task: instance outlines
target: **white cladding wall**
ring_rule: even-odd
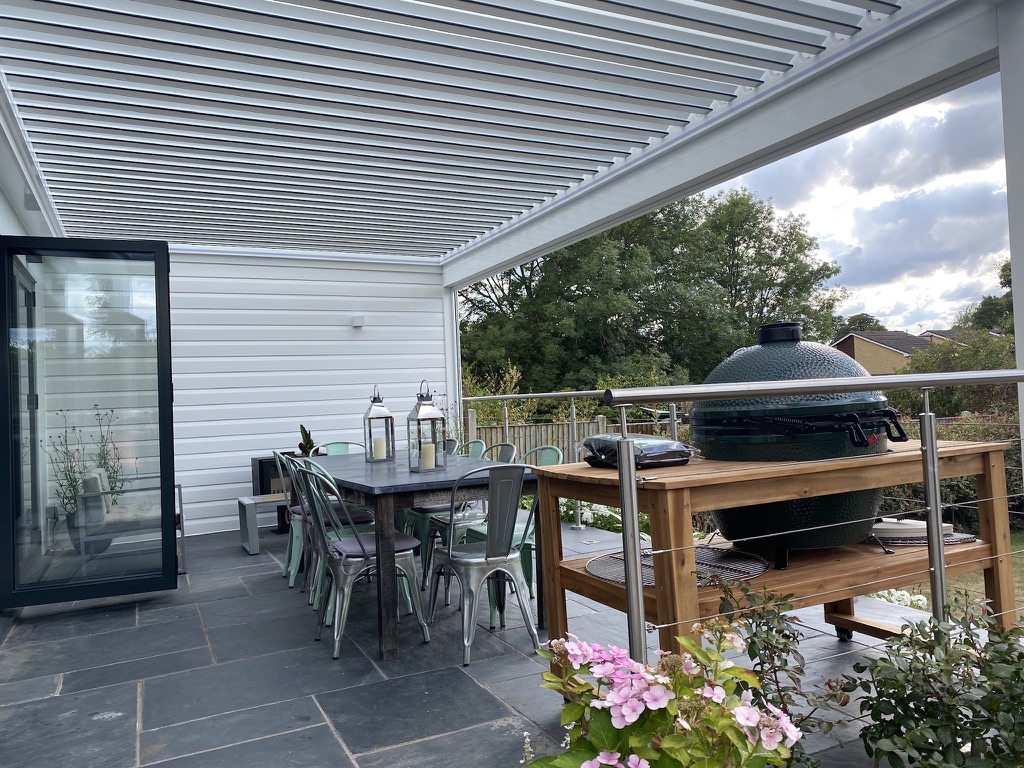
[[[405,420],[423,378],[434,392],[446,392],[442,285],[439,267],[213,254],[176,253],[172,249],[170,277],[176,481],[182,485],[188,534],[237,528],[237,497],[251,495],[251,457],[268,455],[272,449],[294,449],[299,439],[299,424],[305,425],[319,444],[332,440],[362,440],[362,418],[376,384],[395,418],[400,447],[404,444]],[[352,327],[353,316],[362,316],[364,327]]]

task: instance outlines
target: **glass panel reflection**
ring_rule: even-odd
[[[119,577],[161,574],[162,566],[157,344],[155,323],[156,287],[153,254],[103,252],[100,257],[28,248],[15,256],[13,267],[17,292],[16,325],[11,330],[11,349],[17,372],[12,385],[16,391],[15,431],[21,446],[21,503],[15,514],[15,588],[67,585]]]

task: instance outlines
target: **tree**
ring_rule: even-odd
[[[908,364],[896,373],[926,373],[1010,369],[1015,368],[1014,337],[994,335],[987,331],[967,330],[959,340],[935,343],[913,353]],[[941,417],[955,416],[965,411],[976,413],[1014,413],[1017,409],[1016,387],[1012,385],[981,385],[952,388],[937,388],[930,393],[929,400],[932,412]],[[919,413],[922,406],[922,396],[917,390],[895,390],[886,394],[891,405],[902,413]]]
[[[1007,289],[1002,296],[986,296],[977,304],[967,309],[957,318],[956,326],[985,331],[993,331],[1005,334],[1013,334],[1013,311],[1012,284],[1009,258],[1000,265],[999,274],[1000,286]]]
[[[866,313],[858,313],[847,318],[837,317],[839,323],[836,328],[833,335],[832,340],[836,341],[851,333],[859,331],[884,331],[888,330],[878,319],[871,315]]]
[[[801,217],[777,217],[770,202],[759,199],[744,189],[709,197],[697,196],[678,202],[553,253],[526,268],[517,268],[463,291],[462,349],[464,366],[477,378],[493,378],[510,363],[522,372],[521,391],[591,390],[602,377],[613,375],[625,382],[683,383],[702,380],[713,367],[739,347],[753,344],[759,324],[783,319],[803,322],[807,338],[826,340],[842,290],[825,286],[840,268],[814,257],[816,245]]]

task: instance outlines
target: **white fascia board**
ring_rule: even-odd
[[[27,234],[38,236],[63,236],[65,231],[48,190],[42,179],[42,175],[16,107],[4,71],[0,68],[0,170],[0,191],[9,201],[17,216],[21,221]]]
[[[177,255],[220,257],[274,257],[278,258],[341,261],[365,264],[381,264],[414,266],[421,268],[433,266],[440,269],[439,258],[422,256],[398,256],[389,254],[371,255],[364,253],[348,253],[340,251],[325,251],[294,249],[267,249],[244,247],[199,245],[183,244],[170,242],[168,247],[171,258]]]
[[[998,69],[998,42],[994,7],[978,3],[937,0],[908,6],[903,12],[839,44],[817,60],[809,61],[704,120],[553,198],[442,259],[445,285],[457,288],[531,260],[654,209],[821,142]]]

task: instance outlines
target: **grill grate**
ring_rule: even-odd
[[[767,571],[769,567],[768,561],[754,554],[719,547],[697,546],[694,550],[696,564],[698,585],[707,584],[714,575],[725,580],[735,581],[750,579]],[[591,575],[612,583],[625,584],[624,556],[622,552],[616,552],[594,558],[587,563],[586,568]],[[649,551],[641,552],[641,572],[644,587],[654,587],[653,555]]]
[[[869,543],[874,543],[876,538],[881,544],[896,546],[924,546],[928,544],[927,536],[884,537],[886,536],[873,536],[866,540]],[[976,541],[976,537],[968,533],[952,533],[944,536],[944,545],[951,545],[969,543]]]

